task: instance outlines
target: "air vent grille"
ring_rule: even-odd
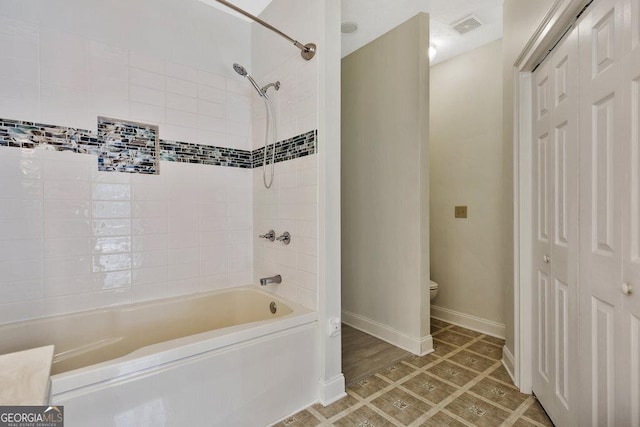
[[[473,30],[478,28],[483,25],[481,21],[474,15],[470,15],[452,24],[451,27],[460,34],[463,35]]]

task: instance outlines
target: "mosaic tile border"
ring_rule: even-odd
[[[147,174],[159,174],[159,160],[166,161],[223,166],[250,169],[262,166],[264,147],[252,151],[158,139],[158,126],[105,117],[98,117],[98,132],[61,126],[0,118],[0,147],[36,148],[60,151],[69,151],[84,154],[93,154],[98,156],[98,170]],[[317,130],[313,130],[291,138],[275,143],[276,163],[287,161],[317,153]],[[268,158],[267,163],[271,163],[272,144],[267,147]]]
[[[159,174],[159,160],[158,156],[159,148],[158,126],[103,117],[98,117],[98,140],[102,141],[98,158],[98,170],[103,171],[128,172],[147,174]]]
[[[200,164],[245,168],[249,169],[252,168],[252,151],[240,150],[230,148],[210,146],[177,141],[161,140],[160,145],[160,160],[167,161]]]
[[[313,130],[285,140],[276,142],[275,145],[275,163],[294,159],[314,154],[318,151],[316,143],[317,137],[317,130]],[[263,166],[263,159],[265,148],[263,147],[253,151],[253,168]],[[274,144],[267,145],[267,164],[271,163]]]

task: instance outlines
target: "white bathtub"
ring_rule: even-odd
[[[250,286],[246,287],[35,320],[0,326],[0,354],[50,344],[56,345],[51,382],[51,402],[65,407],[66,426],[182,426],[187,425],[254,426],[267,425],[317,400],[318,371],[317,348],[317,313]],[[273,315],[269,307],[274,301],[278,311]]]

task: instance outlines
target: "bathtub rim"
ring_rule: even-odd
[[[233,292],[257,292],[279,303],[287,305],[293,312],[279,317],[226,327],[174,339],[146,346],[120,357],[81,368],[50,376],[51,386],[51,397],[82,388],[149,370],[162,365],[240,344],[272,334],[315,322],[319,319],[317,312],[279,296],[265,291],[253,285],[239,287],[216,290],[141,302],[68,314],[59,316],[74,316],[96,311],[113,311],[131,309],[135,306],[150,304],[162,304],[177,300],[187,300]],[[58,315],[36,320],[46,321]]]

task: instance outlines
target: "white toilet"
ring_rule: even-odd
[[[436,297],[438,293],[439,287],[438,283],[435,282],[431,280],[430,283],[430,300],[432,300]]]

